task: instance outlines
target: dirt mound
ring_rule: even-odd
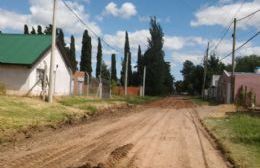
[[[170,97],[166,98],[153,102],[147,105],[150,107],[153,107],[168,108],[182,109],[183,108],[191,108],[195,107],[195,106],[192,101],[189,100],[182,97]]]
[[[122,159],[126,157],[128,153],[133,147],[135,145],[131,144],[126,144],[128,145],[125,145],[115,149],[116,150],[112,151],[109,157],[107,165],[112,168],[115,165]]]
[[[111,152],[107,161],[105,164],[101,163],[100,162],[97,166],[93,166],[89,163],[87,163],[77,167],[73,167],[76,168],[113,168],[119,163],[121,159],[125,158],[130,150],[132,149],[134,145],[132,144],[126,144],[126,145],[116,148],[115,150]]]

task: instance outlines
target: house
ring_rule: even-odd
[[[256,105],[260,105],[260,74],[256,71],[255,73],[251,73],[237,72],[234,73],[234,89],[233,96],[236,98],[238,96],[240,88],[243,87],[247,87],[247,88],[248,91],[252,91],[256,96]],[[231,73],[226,71],[224,71],[222,75],[220,77],[218,83],[218,89],[217,98],[219,102],[224,103],[230,103],[231,101]]]
[[[213,75],[212,78],[210,86],[208,90],[208,98],[211,99],[216,100],[217,96],[218,80],[219,82],[220,76],[221,75]]]
[[[7,90],[7,94],[16,95],[29,95],[38,96],[42,94],[47,94],[48,89],[48,85],[51,49],[51,35],[34,35],[12,34],[0,34],[0,83],[4,84]],[[72,76],[71,65],[70,63],[64,47],[57,41],[57,42],[54,54],[55,54],[55,58],[54,81],[54,95],[57,96],[69,95],[71,92],[71,84]]]

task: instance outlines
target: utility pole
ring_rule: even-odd
[[[143,88],[142,93],[143,98],[145,95],[145,90],[146,76],[146,66],[144,66],[143,79],[143,86],[142,90]]]
[[[52,43],[51,52],[50,63],[49,80],[49,89],[48,98],[48,102],[51,103],[53,102],[53,98],[54,84],[54,72],[55,60],[55,56],[54,52],[56,44],[56,0],[53,0],[53,10],[52,27]]]
[[[235,57],[236,41],[236,28],[237,20],[238,19],[234,18],[234,25],[232,37],[233,39],[232,54],[232,66],[231,81],[231,102],[234,102],[234,82],[235,78],[234,80],[235,66]]]
[[[207,47],[206,52],[204,58],[204,74],[203,81],[202,94],[202,98],[206,97],[205,96],[204,92],[206,83],[207,69],[208,58],[209,52],[209,41]]]
[[[125,77],[124,88],[125,86],[124,90],[125,88],[125,96],[127,96],[128,92],[128,62],[129,52],[127,52],[126,54],[126,58],[125,73]]]

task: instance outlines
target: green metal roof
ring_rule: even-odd
[[[50,47],[51,43],[51,36],[49,35],[34,35],[14,34],[0,34],[0,63],[5,64],[14,64],[31,65]]]

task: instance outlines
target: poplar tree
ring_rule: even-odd
[[[169,94],[168,92],[173,79],[170,79],[170,69],[169,65],[165,62],[164,57],[165,54],[163,50],[163,40],[164,34],[161,27],[159,23],[157,22],[155,17],[152,17],[150,23],[150,31],[151,37],[148,41],[148,48],[144,55],[144,65],[145,65],[147,69],[146,82],[146,93],[149,95],[158,95]]]
[[[86,72],[91,76],[92,70],[92,50],[91,37],[89,35],[87,30],[85,30],[83,34],[82,43],[81,57],[80,66],[80,70]]]
[[[111,59],[111,65],[112,63],[111,68],[111,80],[116,81],[117,81],[117,77],[116,62],[116,55],[114,54],[112,54]]]
[[[143,56],[142,54],[140,44],[138,47],[138,52],[137,56],[138,54],[137,58],[138,56],[137,61],[137,79],[138,85],[141,85],[142,83],[143,69],[144,68],[143,63]]]
[[[24,26],[24,34],[28,34],[27,35],[29,34],[29,29],[26,23]]]
[[[125,39],[124,54],[124,58],[122,62],[121,78],[121,82],[123,86],[124,85],[125,75],[126,67],[127,55],[128,57],[128,66],[127,64],[128,68],[128,85],[131,85],[132,83],[132,73],[131,58],[130,46],[129,41],[128,32],[126,31],[125,35]]]
[[[36,32],[34,28],[35,27],[32,27],[31,34],[34,35],[36,34]]]
[[[37,27],[37,34],[39,35],[43,35],[42,28],[39,24]]]
[[[69,51],[70,59],[73,69],[73,71],[76,71],[77,69],[77,65],[76,56],[75,51],[76,53],[75,46],[75,39],[73,35],[71,36],[70,49]]]
[[[97,53],[97,57],[96,72],[96,77],[98,78],[101,72],[102,64],[102,47],[101,40],[102,39],[98,38],[98,42]]]

